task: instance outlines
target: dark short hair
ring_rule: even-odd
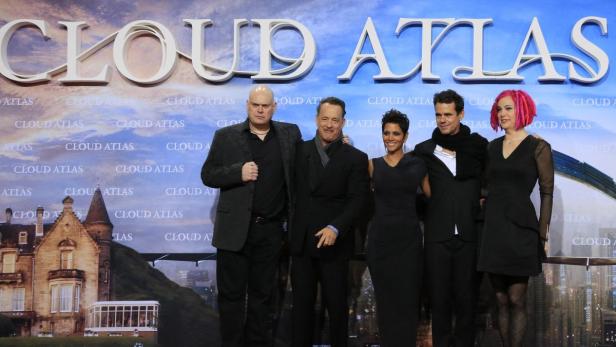
[[[321,99],[317,107],[317,115],[319,114],[320,110],[322,104],[327,103],[327,104],[340,106],[342,110],[342,116],[344,117],[346,113],[345,106],[345,102],[339,98],[332,96],[331,96]]]
[[[409,120],[407,115],[395,109],[392,109],[383,114],[382,119],[382,131],[384,131],[385,125],[389,123],[397,124],[405,135],[408,133],[409,125]]]
[[[464,99],[458,93],[450,89],[448,89],[435,94],[434,93],[433,101],[434,107],[438,103],[446,103],[444,104],[454,103],[455,107],[456,113],[461,113],[464,109]]]

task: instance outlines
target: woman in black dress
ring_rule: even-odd
[[[499,329],[504,346],[521,346],[526,328],[526,306],[525,302],[529,276],[537,276],[542,270],[542,261],[546,255],[545,248],[551,215],[554,180],[553,160],[550,145],[544,140],[528,134],[524,127],[531,123],[536,114],[535,104],[529,95],[519,90],[506,90],[498,95],[491,111],[491,125],[496,130],[501,129],[505,131],[505,135],[494,140],[488,145],[488,163],[486,173],[488,196],[486,200],[486,213],[478,264],[478,270],[488,273],[497,298],[499,312],[498,317]],[[541,200],[539,220],[530,198],[531,193],[538,180]]]
[[[382,115],[382,137],[387,152],[385,156],[370,160],[369,169],[375,195],[375,213],[369,229],[367,258],[376,298],[378,323],[382,346],[388,347],[397,346],[415,346],[419,310],[419,295],[422,264],[422,236],[416,212],[415,200],[418,188],[423,182],[427,191],[426,166],[422,160],[410,153],[404,154],[404,144],[408,137],[409,120],[405,114],[393,109]]]

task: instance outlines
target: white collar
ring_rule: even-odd
[[[437,144],[435,148],[435,152],[436,152],[440,155],[445,156],[451,158],[456,158],[456,156],[455,152],[453,153],[449,153],[444,151],[443,147]]]

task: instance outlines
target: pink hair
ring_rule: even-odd
[[[515,124],[516,130],[518,130],[532,123],[534,118],[536,115],[536,107],[534,102],[530,96],[525,92],[521,90],[505,90],[497,96],[492,106],[490,114],[490,123],[492,128],[496,131],[498,131],[500,127],[497,114],[497,103],[503,98],[508,96],[511,97],[514,103],[516,118]]]

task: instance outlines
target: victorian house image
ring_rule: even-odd
[[[56,336],[82,334],[86,328],[86,316],[89,309],[97,303],[110,301],[110,282],[111,278],[110,253],[113,226],[110,221],[100,188],[94,194],[85,219],[82,223],[73,210],[73,199],[67,196],[63,201],[63,210],[52,224],[43,224],[44,209],[40,206],[36,212],[36,223],[28,225],[12,224],[12,209],[6,208],[6,222],[0,225],[0,313],[11,318],[18,334],[23,336],[52,335]]]

